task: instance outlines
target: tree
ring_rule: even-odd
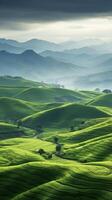
[[[62,144],[57,143],[59,144],[56,145],[56,154],[59,155],[61,154],[62,148]]]
[[[43,150],[45,149],[40,149],[36,152],[39,153],[41,155],[47,153]]]
[[[85,123],[85,121],[83,121],[82,120],[81,125],[84,125]]]
[[[104,92],[103,93],[109,94],[112,93],[112,91],[110,89],[106,89],[102,91]]]
[[[17,126],[19,129],[22,125],[22,121],[21,120],[17,120]]]
[[[48,155],[48,159],[52,159],[52,155],[53,157],[52,153],[49,153]]]
[[[59,140],[59,138],[55,136],[53,139],[54,139],[54,143],[57,144],[58,144]]]
[[[70,132],[73,132],[75,130],[74,126],[71,126],[70,128]]]

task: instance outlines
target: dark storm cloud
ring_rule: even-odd
[[[0,7],[4,9],[21,9],[21,11],[24,10],[31,10],[44,11],[67,12],[67,13],[71,12],[75,12],[79,13],[82,12],[86,13],[91,12],[108,12],[112,10],[112,1],[110,0],[0,0]]]
[[[76,17],[83,17],[97,15],[111,15],[112,7],[112,1],[110,0],[0,0],[0,21],[6,23],[7,23],[7,21],[11,22],[15,22],[44,21],[51,21],[55,20],[55,21],[67,19],[72,19]]]

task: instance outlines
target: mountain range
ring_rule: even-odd
[[[4,75],[21,76],[31,79],[41,81],[48,81],[55,82],[55,79],[66,76],[74,74],[77,75],[84,69],[76,65],[70,63],[66,63],[56,60],[52,58],[46,58],[36,53],[32,50],[26,50],[26,51],[20,54],[8,53],[10,52],[2,51],[0,53],[0,75]]]
[[[53,83],[57,83],[62,84],[69,88],[75,88],[79,87],[83,88],[86,87],[91,88],[99,87],[104,88],[106,84],[111,89],[111,78],[109,78],[112,74],[111,65],[112,67],[112,58],[111,43],[104,43],[100,41],[94,40],[77,41],[71,42],[71,41],[58,44],[42,40],[34,39],[24,42],[19,42],[14,40],[0,39],[0,75],[4,75],[21,76],[27,78],[31,80],[42,81]],[[106,49],[103,47],[106,46]]]

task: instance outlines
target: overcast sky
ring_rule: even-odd
[[[10,38],[24,41],[33,38],[38,38],[58,42],[69,40],[74,40],[79,39],[90,38],[111,39],[112,35],[112,0],[0,0],[0,37]]]

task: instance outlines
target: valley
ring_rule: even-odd
[[[70,90],[62,88],[57,88],[50,84],[30,81],[20,77],[2,76],[0,78],[0,200],[29,200],[33,199],[40,200],[80,200],[111,200],[112,198],[112,102],[112,94],[107,94],[100,91],[74,90]],[[61,147],[58,152],[57,148],[60,143]]]

